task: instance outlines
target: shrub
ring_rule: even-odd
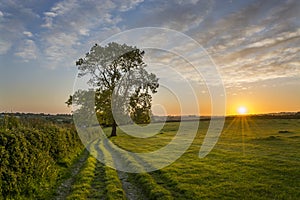
[[[24,120],[22,121],[12,116],[5,116],[0,122],[0,190],[2,195],[0,197],[5,199],[10,198],[40,198],[50,187],[54,185],[58,177],[60,166],[63,162],[65,167],[69,166],[72,158],[82,149],[82,145],[78,137],[74,128],[63,128],[51,123],[41,120]]]

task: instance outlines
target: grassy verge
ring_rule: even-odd
[[[76,177],[75,182],[72,187],[72,192],[67,198],[68,200],[75,199],[86,199],[90,192],[91,186],[91,184],[93,180],[95,175],[94,173],[96,165],[96,161],[97,161],[94,157],[90,156],[89,156],[85,164],[80,172]]]
[[[59,194],[58,193],[59,188],[63,183],[65,181],[73,176],[72,172],[79,161],[80,159],[84,159],[87,156],[88,152],[84,149],[79,153],[75,154],[74,152],[74,157],[72,161],[69,161],[69,167],[65,167],[61,166],[59,168],[59,176],[54,186],[48,192],[47,199],[51,199],[55,196]]]

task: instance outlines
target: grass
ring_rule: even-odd
[[[136,184],[143,189],[143,190],[149,198],[150,199],[159,199],[163,200],[166,199],[172,199],[171,194],[170,192],[161,186],[157,184],[151,175],[147,173],[139,173],[137,174],[129,174],[129,178],[131,182]],[[110,154],[110,152],[114,151],[114,155],[120,157],[116,157],[112,160],[122,160],[128,165],[132,168],[136,168],[137,169],[142,167],[137,163],[135,159],[127,154],[119,152],[118,150],[107,144],[101,144],[100,148],[105,156]],[[112,159],[111,156],[110,159]]]
[[[204,158],[198,158],[200,148],[209,125],[209,121],[201,121],[194,141],[184,154],[172,164],[162,169],[148,173],[127,173],[128,181],[140,188],[146,197],[151,200],[183,199],[297,199],[300,195],[300,172],[299,168],[300,162],[300,119],[256,119],[248,117],[238,117],[231,119],[227,119],[222,133],[214,149]],[[144,159],[122,151],[104,140],[97,140],[89,147],[92,154],[109,163],[110,167],[104,165],[90,156],[82,169],[76,178],[72,192],[68,199],[126,199],[126,191],[123,187],[117,171],[111,167],[121,166],[140,171],[144,167],[140,164]],[[123,149],[134,152],[150,152],[158,149],[169,143],[175,136],[180,123],[175,121],[174,123],[166,123],[164,127],[158,134],[146,139],[132,137],[118,130],[119,135],[109,139],[115,144]],[[109,135],[110,129],[103,129]],[[186,129],[187,134],[192,130]],[[183,122],[189,124],[194,122]]]
[[[209,155],[202,159],[198,157],[199,149],[203,141],[209,122],[207,121],[200,122],[200,126],[196,137],[193,143],[183,156],[169,166],[156,172],[148,173],[146,175],[140,174],[133,179],[138,182],[149,195],[157,192],[151,192],[153,182],[170,193],[166,196],[171,196],[177,199],[290,199],[297,199],[300,195],[300,172],[299,168],[300,162],[300,119],[256,119],[248,117],[238,117],[233,119],[227,119],[221,136],[217,144],[213,150]],[[174,136],[180,123],[167,123],[161,132],[164,134],[159,134],[147,139],[134,138],[119,131],[119,136],[111,139],[113,142],[124,149],[134,152],[149,152],[157,149],[169,142]]]
[[[72,190],[71,194],[66,198],[70,200],[75,199],[106,199],[110,200],[121,199],[125,199],[125,195],[123,190],[122,185],[118,177],[116,170],[104,165],[91,155],[90,155],[87,160],[85,164],[80,171],[76,176],[75,181],[72,185]],[[111,159],[109,153],[103,149],[101,156],[104,156],[104,160]],[[99,144],[99,142],[90,146],[89,148],[91,152],[96,151],[95,149]]]
[[[89,156],[85,164],[79,174],[77,174],[75,182],[72,187],[72,192],[67,198],[68,200],[75,199],[86,199],[90,192],[91,188],[91,184],[95,176],[94,171],[96,167],[96,163],[97,161],[94,157],[90,156]]]
[[[118,177],[117,171],[114,169],[108,166],[105,166],[105,173],[106,189],[107,199],[113,200],[116,199],[125,199],[125,194],[122,188],[122,186],[121,182]],[[113,164],[113,160],[110,153],[104,148],[103,143],[101,143],[101,148],[104,159],[105,162],[109,162]]]

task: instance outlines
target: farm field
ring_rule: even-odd
[[[148,138],[138,138],[127,135],[118,128],[118,136],[110,138],[110,141],[98,139],[93,141],[88,147],[89,152],[85,150],[77,157],[73,156],[67,164],[60,161],[72,152],[75,146],[78,153],[80,145],[72,146],[66,146],[63,135],[73,129],[66,128],[62,129],[53,124],[41,123],[39,128],[17,124],[2,130],[1,144],[6,144],[8,136],[21,143],[11,141],[10,146],[2,146],[2,158],[1,168],[2,172],[1,181],[1,199],[34,199],[38,198],[49,199],[297,199],[300,195],[300,172],[299,168],[300,162],[300,119],[259,119],[245,116],[226,119],[223,131],[213,150],[204,158],[198,158],[200,148],[209,125],[209,121],[201,121],[197,134],[191,145],[180,158],[165,168],[147,173],[128,173],[120,171],[105,165],[96,158],[103,160],[113,166],[124,166],[135,169],[142,169],[143,158],[121,151],[116,147],[133,152],[145,153],[157,150],[169,143],[177,133],[180,122],[168,122],[158,134]],[[32,148],[37,155],[39,151],[46,155],[45,159],[52,159],[49,166],[52,172],[41,173],[46,161],[36,162],[28,162],[36,156],[30,153]],[[50,146],[40,150],[30,137],[30,132],[45,138]],[[14,152],[13,156],[21,156],[18,165],[23,169],[15,169],[16,163],[9,160],[9,151]],[[32,179],[26,179],[26,177],[33,177],[40,173],[44,186],[40,186]],[[56,154],[52,153],[52,144],[61,149],[56,160]],[[192,127],[196,122],[185,122],[186,134],[191,131],[186,127]],[[21,144],[25,144],[29,152],[20,151]],[[109,136],[110,128],[104,128],[104,132]],[[59,135],[61,143],[55,142]],[[52,133],[51,138],[47,138],[47,133]],[[35,168],[39,167],[39,171],[31,171]],[[11,183],[11,190],[7,184]]]
[[[255,119],[247,117],[238,117],[231,119],[227,119],[221,136],[215,148],[204,158],[198,157],[200,147],[210,121],[201,121],[197,136],[190,147],[177,161],[165,168],[148,173],[128,173],[117,171],[109,167],[105,166],[94,158],[90,156],[85,165],[79,173],[78,177],[68,198],[73,199],[152,199],[297,199],[300,195],[300,172],[299,168],[300,162],[300,119]],[[156,150],[167,144],[174,136],[179,126],[179,122],[166,123],[161,133],[147,139],[134,138],[125,134],[118,130],[119,135],[110,139],[113,143],[122,148],[134,152],[147,152]],[[126,164],[138,168],[142,167],[139,163],[141,159],[117,150],[107,142],[98,139],[90,145],[89,150],[107,162],[118,164],[121,160]],[[110,128],[105,129],[109,135]],[[196,123],[194,122],[182,122],[186,123]]]

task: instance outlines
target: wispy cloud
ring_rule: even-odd
[[[82,56],[94,43],[102,41],[111,35],[130,28],[149,26],[156,26],[169,28],[186,33],[201,44],[218,65],[223,78],[229,84],[236,84],[247,81],[255,81],[280,77],[299,76],[299,67],[300,25],[298,21],[300,2],[295,0],[283,1],[250,1],[228,4],[228,2],[193,0],[186,1],[180,0],[166,2],[154,0],[150,1],[136,0],[120,1],[104,0],[100,2],[96,0],[83,1],[77,0],[64,0],[54,3],[49,7],[38,12],[30,7],[34,6],[33,2],[21,3],[16,0],[1,3],[0,20],[0,54],[5,54],[11,50],[16,57],[23,59],[38,59],[43,60],[44,66],[55,68],[62,66],[72,66],[75,60]],[[192,46],[179,44],[182,51],[192,54],[191,58],[200,62],[203,55]],[[171,38],[159,36],[155,38],[149,38],[145,35],[141,37],[145,41],[169,45]],[[181,64],[178,60],[171,60],[165,55],[161,55],[161,60],[167,60],[174,65]],[[173,44],[178,46],[178,41]]]
[[[142,12],[144,17],[134,20],[135,24],[131,25],[135,27],[138,26],[154,26],[163,27],[185,32],[198,26],[212,10],[213,5],[214,5],[213,1],[196,1],[198,0],[184,1],[179,0],[177,1],[152,1],[152,3],[147,4],[142,7]]]
[[[11,42],[0,39],[0,55],[3,54],[4,54],[11,48],[12,44]]]
[[[91,42],[107,33],[109,34],[113,31],[114,34],[117,29],[116,24],[123,20],[117,15],[113,15],[112,12],[122,11],[123,12],[134,8],[140,1],[123,1],[118,3],[107,0],[100,3],[96,0],[81,2],[83,1],[71,0],[66,0],[56,4],[48,11],[44,13],[44,23],[42,26],[47,29],[42,33],[42,39],[44,42],[43,47],[46,58],[50,61],[59,62],[64,62],[68,65],[72,65],[77,58],[83,54],[83,52],[77,49],[86,49],[86,51],[90,48]]]
[[[38,55],[38,49],[34,41],[27,39],[29,40],[25,40],[21,46],[20,45],[15,55],[16,55],[24,59],[24,61],[28,62],[29,60],[36,59]]]
[[[29,31],[23,31],[23,34],[28,37],[32,37],[34,35]]]
[[[120,7],[119,5],[118,10],[122,11],[125,12],[123,11],[128,11],[135,8],[138,4],[142,3],[145,0],[127,0],[129,1],[125,1],[121,2],[123,3],[119,2]]]
[[[199,41],[208,51],[219,67],[225,82],[228,86],[236,85],[241,82],[253,82],[283,77],[300,77],[299,68],[295,70],[295,66],[299,65],[299,61],[300,51],[299,53],[300,37],[299,26],[295,20],[300,17],[300,14],[294,11],[300,8],[299,1],[285,1],[271,6],[269,2],[257,2],[250,5],[239,11],[225,17],[212,23],[206,23],[211,20],[209,18],[204,24],[202,28],[208,32],[202,31],[193,33],[195,39]],[[264,20],[257,20],[262,18]]]
[[[1,41],[0,54],[6,54],[9,50],[13,49],[13,51],[17,50],[19,44],[23,42],[24,38],[24,34],[30,37],[34,35],[25,28],[26,24],[30,22],[35,22],[39,17],[39,15],[35,13],[32,9],[23,5],[19,2],[12,0],[10,1],[1,2],[1,9],[3,9],[0,14],[0,29]]]

